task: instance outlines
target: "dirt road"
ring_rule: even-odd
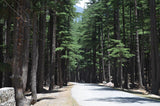
[[[71,94],[71,89],[73,86],[73,84],[69,83],[69,86],[61,88],[56,90],[56,89],[52,91],[50,91],[43,93],[38,94],[38,102],[33,106],[78,106],[78,105],[72,97]]]

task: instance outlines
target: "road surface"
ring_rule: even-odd
[[[81,83],[83,84],[77,83],[75,83],[75,84],[71,91],[72,93],[72,97],[77,101],[80,106],[160,106],[160,101],[158,101],[141,97],[140,97],[136,95],[125,92],[118,90],[117,90],[103,86],[102,86],[95,84],[87,84]]]

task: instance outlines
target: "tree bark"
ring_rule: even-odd
[[[119,0],[115,0],[114,3],[115,3],[114,6],[114,38],[118,40],[122,40],[120,38],[120,30],[119,15]],[[115,73],[114,78],[115,87],[116,87],[120,86],[117,84],[120,83],[120,80],[118,80],[119,78],[118,74],[122,73],[121,72],[120,67],[121,67],[118,63],[117,67],[118,66],[117,68],[116,66],[114,72],[115,70],[114,75]],[[117,60],[114,60],[114,61],[115,67],[117,63]],[[117,59],[120,60],[120,58]]]
[[[92,55],[92,63],[93,61],[92,70],[92,83],[96,83],[97,79],[96,74],[96,47],[95,49],[96,44],[94,44],[92,50],[93,50]],[[96,25],[94,26],[95,28],[94,32],[95,32],[92,36],[92,42],[96,42],[97,41],[95,33],[96,33]]]
[[[50,15],[51,16],[51,20],[53,20],[53,24],[52,22],[53,26],[52,28],[54,28],[50,30],[54,30],[50,32],[52,32],[52,48],[51,52],[52,51],[51,57],[51,61],[50,76],[50,85],[49,89],[52,90],[54,85],[55,85],[54,81],[55,83],[55,74],[56,66],[55,68],[56,64],[56,57],[55,59],[56,55],[56,50],[55,52],[56,46],[56,11],[52,11]]]
[[[155,0],[150,0],[150,18],[151,22],[150,20],[151,24],[151,63],[152,73],[151,71],[152,77],[152,81],[151,92],[155,94],[156,94],[160,93],[158,91],[160,87],[160,77],[159,79],[160,75],[159,77],[160,73],[160,67],[158,47],[158,37],[156,27],[157,29],[156,24],[156,13],[155,6],[156,8]]]
[[[33,27],[33,33],[32,48],[32,60],[31,75],[31,86],[32,98],[31,102],[32,104],[36,103],[37,99],[37,74],[38,60],[38,39],[37,30],[38,32],[37,27],[37,17],[36,13],[33,13],[33,23],[32,21],[33,25],[32,23]]]
[[[3,58],[3,45],[2,47],[3,43],[3,24],[0,24],[0,64],[2,64],[4,59]],[[3,75],[4,71],[3,73],[1,69],[0,72],[0,87],[3,87]]]
[[[62,73],[61,60],[61,51],[58,51],[57,56],[57,60],[58,64],[57,62],[58,67],[57,72],[58,70],[57,74],[58,72],[59,77],[58,80],[59,78],[58,82],[59,80],[58,84],[61,88],[63,86]]]
[[[24,7],[25,5],[24,9],[25,13],[25,16],[24,21],[25,19],[24,26],[24,32],[25,36],[24,40],[25,38],[24,43],[24,54],[23,63],[22,70],[23,72],[22,77],[23,79],[22,78],[23,82],[23,88],[25,92],[26,87],[28,74],[28,70],[29,56],[29,47],[30,33],[30,26],[29,28],[30,21],[29,14],[28,15],[29,11],[30,2],[26,0],[25,0]]]
[[[111,67],[110,58],[108,61],[108,81],[111,82]],[[110,43],[110,37],[109,33],[107,34],[108,38],[108,43],[109,41]],[[108,55],[109,57],[110,53],[108,50]],[[108,44],[108,49],[110,47],[109,43]]]
[[[103,46],[104,48],[104,43],[103,30],[103,23],[101,26],[101,33],[100,31],[101,35],[101,43],[102,57],[102,65],[103,77],[103,81],[106,81],[106,76],[104,62],[104,51]]]
[[[38,89],[37,87],[38,92],[42,92],[43,90],[44,76],[44,68],[45,70],[44,66],[45,67],[44,63],[45,65],[45,45],[46,31],[46,10],[44,9],[41,11],[45,12],[40,14],[39,25],[39,52],[38,67],[38,87],[37,85]]]
[[[139,86],[140,88],[144,88],[142,80],[141,67],[140,54],[139,42],[139,38],[137,25],[136,26],[136,43],[137,57],[137,64],[138,72]],[[134,1],[135,3],[135,14],[136,20],[136,24],[138,23],[137,20],[138,20],[137,7],[137,1],[136,0]]]
[[[121,56],[120,58],[120,64],[119,62],[120,66],[119,65],[120,69],[120,84],[119,82],[120,86],[121,90],[123,87],[123,70]]]
[[[23,8],[21,7],[25,7],[24,4],[25,4],[25,0],[18,0],[19,4],[17,4],[17,11],[19,14],[16,18],[16,22],[15,27],[16,27],[14,39],[13,59],[12,68],[12,76],[13,84],[15,89],[15,93],[16,105],[19,106],[29,106],[29,102],[27,100],[24,95],[24,91],[23,86],[24,84],[23,79],[22,75],[23,77],[23,70],[22,72],[23,67],[24,49],[25,46],[24,42],[26,34],[24,32],[24,19],[25,15],[23,13]]]
[[[11,65],[11,61],[12,53],[10,50],[12,49],[11,46],[11,40],[12,38],[11,35],[12,37],[11,32],[11,15],[9,15],[6,21],[5,20],[5,25],[7,29],[6,28],[5,35],[5,44],[6,46],[4,58],[4,63],[10,65]],[[4,86],[7,87],[8,87],[12,86],[11,82],[11,78],[10,77],[12,73],[11,70],[12,69],[8,70],[2,73],[4,73],[4,77],[3,75],[4,79]],[[9,12],[10,13],[10,9]]]

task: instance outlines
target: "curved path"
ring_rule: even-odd
[[[78,102],[80,106],[160,106],[160,101],[158,101],[141,97],[140,97],[136,95],[125,92],[118,90],[117,90],[103,86],[100,86],[96,84],[87,84],[81,83],[83,84],[77,83],[75,83],[74,87],[72,89],[72,95],[74,99]]]

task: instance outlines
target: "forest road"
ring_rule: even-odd
[[[72,97],[77,101],[80,106],[160,106],[160,101],[158,101],[146,98],[140,97],[136,95],[125,92],[118,90],[113,89],[108,87],[102,86],[95,84],[76,83],[73,84],[75,84],[71,91],[72,93]]]

